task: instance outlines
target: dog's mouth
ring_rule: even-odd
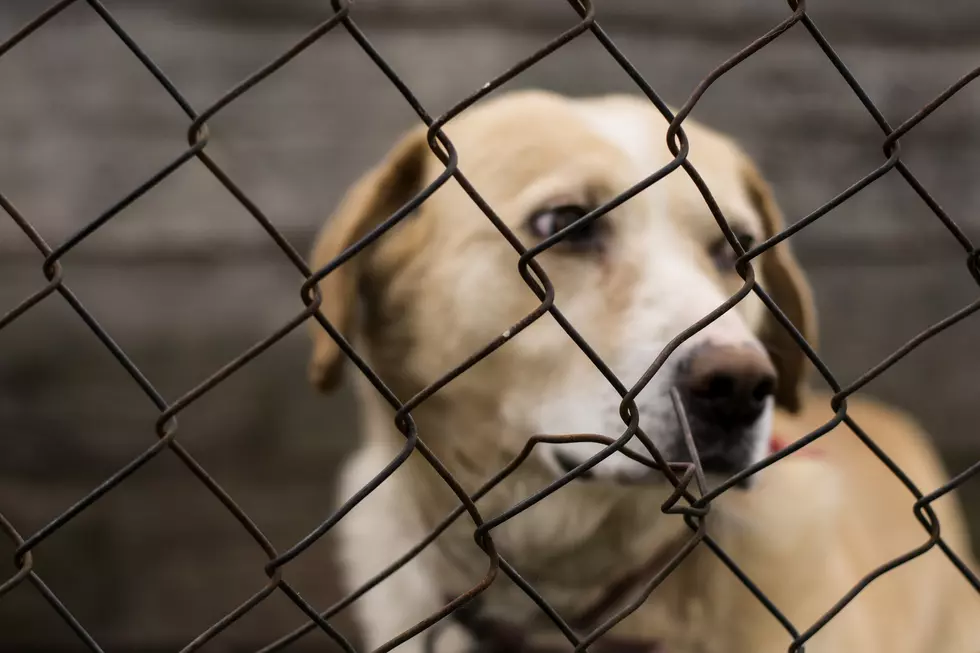
[[[555,452],[555,460],[562,474],[566,474],[570,473],[579,466],[580,462],[570,455],[559,450]],[[576,478],[580,480],[593,480],[597,477],[593,467],[578,474]]]
[[[660,485],[667,482],[665,477],[657,468],[634,460],[635,464],[627,468],[616,468],[607,470],[601,463],[577,474],[573,479],[586,482],[604,482],[619,485]],[[562,475],[572,472],[585,461],[559,450],[554,453],[555,461]]]
[[[621,485],[661,485],[667,482],[666,476],[656,468],[637,461],[635,465],[625,468],[615,468],[608,471],[601,467],[602,463],[577,474],[573,479],[584,482],[603,482]],[[701,467],[707,477],[717,482],[724,481],[744,470],[749,463],[740,456],[724,452],[713,452],[700,457]],[[569,474],[585,462],[570,454],[557,449],[554,453],[554,460],[561,474]],[[740,480],[734,485],[733,489],[748,489],[751,485],[751,477]],[[679,462],[690,463],[688,459]]]

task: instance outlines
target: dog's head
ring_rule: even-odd
[[[320,285],[325,316],[360,347],[382,378],[404,399],[451,370],[533,310],[540,303],[518,273],[518,254],[452,179],[417,210],[368,249],[324,278]],[[744,283],[734,269],[735,256],[692,181],[679,170],[536,257],[555,286],[557,307],[627,388],[637,380],[672,338],[723,303]],[[530,248],[660,168],[672,158],[664,141],[667,123],[650,103],[622,96],[578,101],[536,91],[508,95],[468,110],[444,129],[459,153],[459,168],[505,224]],[[755,296],[751,296],[680,346],[636,399],[640,425],[670,461],[689,458],[669,392],[679,389],[705,470],[730,475],[766,454],[774,406],[794,410],[799,406],[805,361],[801,351]],[[481,450],[517,451],[532,434],[593,433],[616,437],[623,431],[619,394],[548,314],[445,387],[419,408],[422,438],[449,460],[455,451],[470,465],[481,466]],[[444,169],[430,151],[421,128],[406,135],[383,162],[354,185],[319,237],[311,264],[322,267],[414,197]],[[783,223],[770,191],[748,158],[730,139],[686,120],[691,159],[745,248],[774,234]],[[810,293],[785,242],[754,261],[757,279],[808,340],[814,338]],[[337,381],[343,357],[333,340],[315,324],[311,380],[325,390]],[[537,448],[539,460],[558,473],[586,460],[600,445],[564,444]],[[616,454],[594,468],[596,476],[635,474],[640,464]]]

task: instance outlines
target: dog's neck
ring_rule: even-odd
[[[480,653],[566,653],[569,649],[569,642],[535,642],[529,633],[515,626],[498,621],[482,618],[477,611],[468,610],[464,608],[453,614],[453,620],[464,628],[475,644],[475,649]],[[599,653],[665,653],[665,650],[658,641],[605,635],[589,646],[589,650]],[[434,653],[437,649],[438,638],[442,631],[435,627],[426,635],[425,646],[425,653]]]
[[[557,653],[568,650],[567,643],[550,641],[546,642],[537,641],[531,628],[488,617],[481,608],[482,598],[478,597],[452,614],[452,619],[470,635],[480,653]],[[642,568],[634,570],[609,585],[595,602],[569,621],[569,625],[580,634],[580,639],[587,636],[613,615],[632,596],[637,595],[684,547],[690,536],[682,536],[669,541],[652,556]],[[597,653],[661,653],[665,650],[660,641],[644,637],[615,635],[607,633],[597,639],[589,648]],[[435,629],[426,636],[426,652],[435,651],[440,631]],[[455,598],[447,596],[447,603]]]

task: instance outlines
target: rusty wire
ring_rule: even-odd
[[[202,110],[197,111],[98,0],[60,0],[0,44],[0,58],[73,3],[87,4],[166,90],[188,118],[188,149],[56,247],[50,246],[2,192],[0,206],[42,253],[40,289],[0,317],[0,330],[57,292],[86,324],[158,409],[154,443],[37,532],[24,536],[0,513],[0,528],[14,545],[15,574],[0,581],[0,597],[22,583],[30,582],[92,652],[103,649],[41,579],[31,551],[165,450],[169,450],[217,497],[266,556],[267,582],[247,600],[188,643],[183,652],[197,650],[273,593],[282,592],[308,617],[307,624],[260,649],[260,653],[279,651],[318,628],[343,651],[354,652],[354,648],[328,621],[417,555],[465,513],[473,523],[475,540],[487,555],[487,572],[479,583],[376,651],[382,653],[428,630],[427,637],[438,633],[432,626],[479,595],[502,570],[541,608],[576,651],[583,651],[639,605],[700,542],[712,550],[793,637],[790,651],[803,651],[806,642],[875,579],[936,546],[979,592],[980,580],[944,542],[931,504],[980,472],[980,461],[925,495],[847,412],[847,398],[929,339],[980,309],[980,298],[927,329],[850,384],[842,385],[756,280],[751,262],[765,251],[802,230],[895,168],[964,250],[967,272],[980,284],[980,252],[900,158],[900,138],[980,75],[978,66],[897,127],[890,125],[814,23],[803,1],[790,0],[786,18],[710,73],[674,114],[599,25],[591,0],[567,0],[571,27],[434,119],[354,22],[350,0],[331,0],[332,11],[300,41]],[[199,160],[260,225],[305,279],[299,289],[303,305],[293,318],[174,401],[168,403],[71,290],[60,259],[148,191],[193,158]],[[446,167],[437,178],[397,212],[323,268],[314,271],[230,176],[207,153],[207,121],[330,31],[345,30],[394,85],[428,129],[428,145]],[[178,414],[309,319],[315,318],[396,412],[395,423],[406,439],[401,452],[364,488],[287,551],[278,551],[255,523],[177,440]],[[532,249],[526,249],[458,168],[455,149],[441,128],[465,110],[553,52],[588,33],[593,36],[670,123],[667,139],[673,161]],[[519,273],[541,302],[536,309],[445,375],[408,400],[399,399],[321,313],[318,283],[406,217],[452,177],[519,254]],[[745,252],[690,159],[682,123],[709,87],[733,68],[792,28],[806,30],[884,133],[882,164],[834,198],[764,242]],[[928,536],[925,543],[870,572],[814,624],[793,625],[703,529],[712,500],[745,478],[804,447],[843,422],[905,486],[914,500],[913,511]],[[680,168],[696,185],[725,237],[739,256],[736,267],[745,282],[726,302],[672,340],[633,387],[626,387],[566,319],[554,302],[554,288],[535,258],[582,225],[596,219]],[[755,293],[800,347],[833,391],[834,417],[819,428],[706,493],[679,398],[671,395],[694,463],[668,463],[639,426],[634,400],[676,347],[750,294]],[[650,574],[637,598],[584,635],[564,620],[494,548],[492,529],[552,493],[618,450],[662,472],[676,489],[661,510],[685,516],[691,536]],[[623,434],[615,439],[584,435],[532,437],[520,455],[470,496],[420,440],[410,411],[545,314],[551,315],[622,397]],[[423,456],[457,496],[460,504],[422,541],[363,586],[326,610],[316,610],[282,576],[283,566],[307,549],[403,463],[414,450]],[[474,503],[522,463],[537,444],[574,441],[603,442],[603,450],[541,491],[490,520],[485,520]],[[634,437],[646,447],[648,457],[623,448]],[[699,489],[697,497],[688,488],[693,481]]]

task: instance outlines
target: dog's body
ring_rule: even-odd
[[[760,473],[758,486],[740,496],[724,494],[715,510],[719,515],[710,532],[718,543],[800,631],[810,627],[866,574],[929,540],[912,511],[913,499],[903,485],[842,425],[812,445]],[[876,580],[807,644],[807,652],[912,653],[968,652],[980,650],[979,601],[972,589],[937,548]],[[660,641],[667,652],[782,652],[788,650],[792,637],[703,545],[655,591],[650,600],[613,632],[627,637]],[[593,533],[574,516],[588,509],[589,497],[563,495],[571,485],[544,502],[527,531],[540,530],[555,538],[556,549],[576,540],[588,543],[567,555],[567,566],[555,559],[554,576],[569,578],[563,614],[575,614],[608,584],[591,567],[604,571],[615,561],[636,569],[657,546],[638,547],[629,563],[623,562],[620,529],[635,535],[642,510],[657,513],[663,496],[631,487],[620,511],[601,527],[610,533]],[[350,589],[363,583],[431,532],[438,509],[427,516],[419,503],[443,486],[434,473],[424,471],[425,461],[413,461],[424,484],[404,473],[396,474],[344,520],[342,556]],[[468,575],[434,549],[368,593],[354,608],[372,650],[442,607],[447,599],[477,583],[487,563],[472,544],[472,526],[463,515],[457,547],[473,546]],[[849,413],[875,436],[877,443],[924,489],[942,484],[942,471],[921,433],[907,418],[875,404],[851,399]],[[341,483],[346,497],[362,487],[398,452],[396,444],[363,446],[349,465]],[[777,419],[777,427],[790,437],[803,435],[830,420],[829,397],[813,397],[814,403],[799,417]],[[503,578],[486,593],[499,592],[499,616],[519,623],[538,612]],[[954,503],[946,498],[935,503],[944,538],[961,554],[968,554],[964,526]],[[536,588],[544,579],[541,569],[521,564],[521,550],[510,546],[535,532],[517,534],[499,547]],[[443,651],[467,651],[467,638],[455,625],[439,638]],[[408,644],[397,650],[422,651],[421,644]]]
[[[320,282],[324,312],[403,401],[502,334],[539,303],[517,272],[517,254],[452,180],[388,235]],[[801,632],[808,629],[872,569],[925,543],[929,537],[912,513],[913,495],[843,426],[754,476],[749,488],[731,488],[712,503],[707,532]],[[537,257],[555,286],[557,306],[628,389],[673,338],[741,287],[728,246],[694,184],[677,172]],[[667,123],[647,104],[627,98],[572,100],[541,93],[519,93],[474,108],[445,127],[468,179],[523,242],[548,238],[664,165],[670,158],[663,139]],[[678,347],[636,397],[639,425],[669,460],[684,460],[688,452],[668,391],[677,387],[689,416],[695,445],[712,480],[730,476],[764,457],[772,440],[793,441],[830,420],[829,399],[805,391],[802,355],[753,295]],[[594,433],[614,437],[622,433],[621,396],[549,315],[543,317],[411,411],[421,438],[471,494],[513,458],[533,434]],[[502,523],[492,533],[497,551],[567,619],[588,612],[616,582],[690,537],[682,518],[660,510],[671,489],[666,483],[637,483],[647,468],[618,452],[528,510]],[[969,653],[980,649],[980,600],[941,552],[934,549],[876,581],[806,643],[810,652]],[[765,653],[787,650],[793,638],[703,543],[638,609],[609,634],[671,653]],[[421,456],[415,455],[339,523],[341,556],[348,589],[359,587],[423,538],[459,503]],[[477,583],[487,570],[487,555],[473,542],[473,524],[465,514],[438,540],[354,606],[368,646],[377,648]],[[321,267],[419,192],[443,170],[416,130],[352,190],[318,241],[313,264]],[[745,156],[726,138],[688,121],[691,157],[739,240],[747,247],[777,232],[781,220],[768,189]],[[909,419],[852,397],[848,411],[925,492],[946,478],[927,443]],[[341,478],[341,498],[352,496],[394,459],[405,442],[385,401],[365,379],[358,379],[364,438]],[[539,445],[525,463],[476,504],[486,519],[502,513],[598,452],[597,444]],[[753,261],[756,276],[791,321],[812,341],[814,328],[809,292],[784,243]],[[503,576],[480,596],[480,616],[546,637],[549,626],[534,603]],[[314,382],[325,388],[335,381],[341,357],[334,341],[318,330],[311,370]],[[969,560],[968,542],[953,496],[935,502],[945,541]],[[476,651],[472,635],[455,619],[440,633],[435,650],[445,653]],[[397,649],[413,653],[425,650],[421,636]]]

